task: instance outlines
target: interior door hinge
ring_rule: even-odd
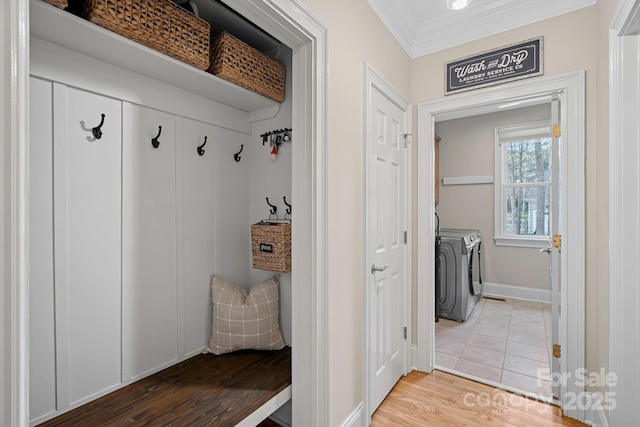
[[[404,231],[404,244],[407,244],[408,239],[408,235],[407,231]]]
[[[553,235],[552,244],[554,248],[560,248],[561,246],[561,235],[557,234],[555,235]]]
[[[407,337],[407,327],[404,327],[404,338],[406,341]]]
[[[555,139],[556,138],[561,136],[561,127],[559,124],[555,124],[553,127],[552,135]]]
[[[556,358],[560,358],[561,356],[561,346],[558,344],[554,344],[553,347],[553,357]]]

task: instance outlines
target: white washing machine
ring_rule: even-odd
[[[465,321],[471,313],[482,292],[482,282],[481,273],[483,260],[481,254],[482,241],[479,230],[459,229],[445,229],[440,229],[439,260],[439,273],[436,278],[437,316],[460,321]]]

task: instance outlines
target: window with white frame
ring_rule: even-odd
[[[550,225],[552,177],[551,168],[551,152],[552,144],[550,126],[548,121],[495,128],[496,147],[495,152],[495,240],[497,245],[535,247],[548,245]]]

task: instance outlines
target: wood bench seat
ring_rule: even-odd
[[[286,347],[278,351],[241,351],[219,356],[208,354],[198,355],[131,384],[41,424],[41,426],[131,426],[135,425],[154,426],[254,426],[258,424],[291,397],[291,349]]]

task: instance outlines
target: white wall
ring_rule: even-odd
[[[609,253],[608,238],[609,206],[608,202],[609,192],[608,144],[609,130],[608,114],[609,84],[608,74],[609,70],[609,26],[619,3],[619,0],[611,0],[597,2],[596,50],[596,114],[597,125],[595,137],[598,143],[587,147],[587,182],[595,195],[587,198],[587,230],[592,233],[595,229],[595,242],[587,241],[587,277],[592,279],[588,281],[587,292],[587,308],[586,331],[596,331],[587,335],[587,366],[591,369],[596,369],[601,366],[608,367],[609,363],[609,321],[609,285],[608,281],[609,269],[608,259]],[[607,387],[601,387],[599,391],[603,392],[608,391]]]
[[[497,246],[493,240],[494,234],[494,184],[480,184],[476,185],[464,185],[440,186],[440,202],[436,209],[439,216],[441,228],[464,228],[479,229],[482,237],[482,253],[484,260],[482,274],[484,282],[542,289],[549,289],[548,272],[548,255],[544,253],[540,254],[537,248],[522,248]],[[550,104],[546,104],[436,123],[436,134],[441,137],[439,148],[440,158],[440,177],[448,177],[482,175],[494,175],[494,129],[497,127],[550,119]]]

